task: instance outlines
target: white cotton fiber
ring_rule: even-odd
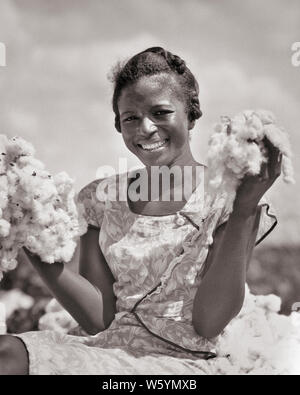
[[[283,180],[288,183],[295,183],[291,158],[292,154],[288,135],[284,130],[276,125],[274,116],[271,112],[263,110],[246,110],[236,115],[232,119],[226,116],[221,117],[221,122],[215,125],[214,132],[210,137],[209,142],[209,148],[207,157],[209,177],[209,186],[212,191],[222,190],[227,193],[231,202],[231,208],[235,197],[237,188],[245,175],[258,175],[263,164],[268,162],[268,152],[264,144],[264,138],[267,138],[282,154],[282,168]]]
[[[75,201],[75,192],[73,186],[73,181],[64,171],[53,177],[45,168],[44,164],[34,157],[34,149],[32,145],[20,137],[9,139],[4,135],[0,135],[0,265],[0,280],[4,271],[15,269],[17,264],[16,257],[20,248],[25,246],[33,253],[38,254],[42,261],[49,263],[70,261],[74,253],[79,236],[86,232],[87,226],[82,214],[84,209]]]

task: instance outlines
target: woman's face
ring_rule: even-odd
[[[118,104],[120,119],[121,130],[124,141],[129,150],[133,153],[147,166],[155,165],[159,166],[163,165],[188,164],[193,160],[189,143],[189,130],[193,127],[193,123],[188,120],[185,103],[180,94],[180,87],[175,77],[165,74],[143,77],[136,82],[123,89]]]

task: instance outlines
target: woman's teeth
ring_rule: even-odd
[[[161,147],[167,143],[168,141],[168,139],[166,139],[162,141],[157,143],[145,145],[139,144],[139,146],[140,146],[145,150],[152,151],[157,149]]]

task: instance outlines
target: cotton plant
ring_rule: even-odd
[[[10,139],[4,135],[0,135],[0,280],[2,277],[2,273],[15,268],[17,264],[17,255],[20,248],[24,246],[31,252],[38,255],[44,263],[53,263],[58,261],[69,262],[73,256],[79,236],[86,232],[87,226],[83,213],[84,208],[77,200],[73,186],[73,180],[64,172],[52,176],[45,168],[44,164],[34,157],[35,153],[34,146],[18,136]]]
[[[268,162],[268,151],[265,145],[265,139],[269,140],[282,154],[282,168],[283,180],[287,183],[295,183],[292,162],[292,154],[288,135],[281,127],[277,126],[275,117],[271,112],[264,110],[245,110],[232,118],[225,116],[221,117],[220,122],[215,125],[214,131],[209,140],[209,148],[207,157],[209,176],[209,186],[212,196],[219,191],[224,192],[229,198],[227,203],[230,212],[231,211],[237,188],[245,175],[258,175],[263,164]]]

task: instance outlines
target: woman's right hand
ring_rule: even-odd
[[[280,175],[281,173],[282,155],[278,148],[273,145],[267,138],[263,139],[268,152],[268,162],[263,164],[259,175],[251,176],[245,176],[242,181],[237,190],[236,197],[234,203],[234,209],[241,213],[255,210],[260,200],[266,192],[273,184]]]

